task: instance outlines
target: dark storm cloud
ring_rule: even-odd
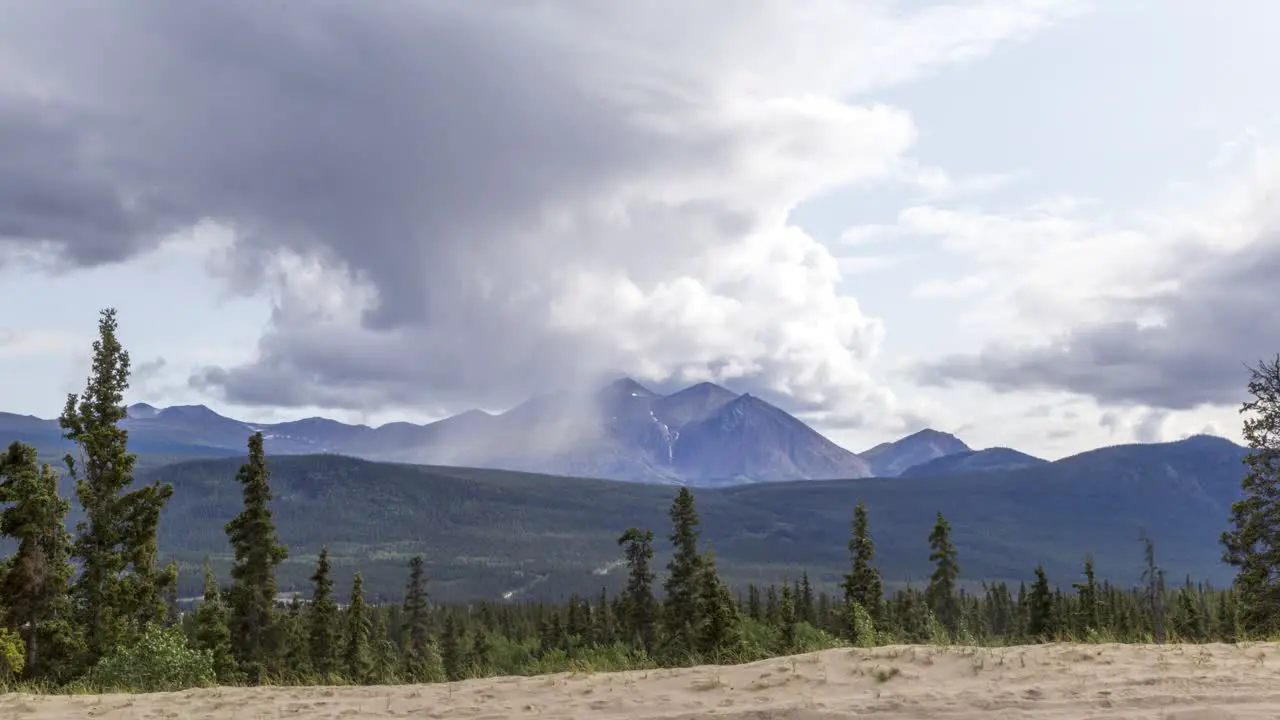
[[[171,228],[179,207],[189,224],[204,216],[231,221],[259,242],[332,248],[342,259],[369,273],[383,293],[377,319],[386,326],[421,318],[425,260],[447,268],[461,259],[449,250],[461,233],[467,235],[467,257],[530,208],[602,181],[614,168],[640,160],[635,134],[620,111],[557,73],[567,62],[552,45],[537,45],[512,22],[495,29],[452,3],[398,4],[194,2],[89,5],[73,24],[51,4],[25,6],[3,40],[22,30],[31,34],[17,45],[18,65],[69,98],[44,109],[13,99],[0,105],[0,198],[0,225],[13,240],[58,240],[76,260],[90,264],[136,252],[141,230]],[[438,272],[433,282],[461,281],[458,273]]]
[[[123,196],[109,170],[99,166],[93,157],[95,144],[101,140],[87,129],[93,125],[93,115],[56,102],[34,105],[0,91],[0,245],[6,242],[52,246],[63,259],[72,263],[93,265],[125,260],[162,233],[176,228],[175,215],[164,199],[143,191],[131,197]]]
[[[492,23],[466,3],[312,3],[187,2],[83,5],[72,20],[53,3],[23,5],[0,38],[0,59],[30,79],[25,92],[13,86],[0,100],[0,242],[51,245],[73,262],[89,265],[126,259],[172,231],[207,217],[228,223],[246,238],[228,267],[255,277],[271,247],[321,253],[367,279],[379,295],[364,323],[367,329],[426,327],[474,336],[469,345],[428,343],[430,354],[404,358],[405,347],[370,367],[371,348],[361,339],[283,327],[263,341],[261,366],[232,370],[211,369],[195,381],[219,383],[233,400],[303,402],[308,389],[284,387],[314,374],[337,383],[373,378],[385,385],[411,377],[447,392],[493,379],[493,358],[476,357],[474,337],[488,340],[486,351],[523,354],[530,378],[560,365],[570,373],[569,348],[544,337],[518,335],[519,296],[520,266],[545,254],[534,232],[518,240],[523,224],[562,201],[615,181],[619,172],[643,175],[650,158],[665,158],[667,140],[635,124],[625,106],[590,83],[592,71],[560,45],[543,41],[538,8],[491,7],[508,21]],[[590,237],[582,246],[558,251],[591,255]],[[481,294],[498,300],[481,310],[475,301]],[[421,371],[428,363],[441,369],[437,377]]]
[[[929,362],[917,368],[917,377],[926,384],[946,385],[956,381],[973,381],[1004,392],[1034,389],[1063,390],[1093,397],[1102,404],[1135,404],[1170,410],[1185,410],[1208,404],[1235,404],[1243,400],[1248,374],[1246,367],[1280,352],[1280,314],[1277,310],[1280,270],[1280,235],[1267,234],[1234,254],[1211,254],[1202,250],[1185,252],[1169,260],[1177,287],[1141,300],[1114,304],[1115,321],[1071,328],[1049,344],[1028,348],[989,348],[978,355],[956,355]],[[1159,325],[1139,325],[1138,314],[1153,311],[1165,321]]]

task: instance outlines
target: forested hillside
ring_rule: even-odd
[[[854,505],[863,501],[880,521],[879,543],[884,577],[892,584],[923,580],[931,570],[924,541],[934,513],[940,510],[953,521],[968,580],[1029,580],[1037,562],[1062,581],[1074,580],[1085,553],[1094,553],[1099,573],[1118,582],[1137,582],[1141,572],[1138,535],[1144,530],[1160,543],[1164,563],[1173,574],[1221,583],[1230,579],[1229,569],[1221,563],[1217,538],[1238,492],[1243,449],[1221,439],[1202,437],[1176,443],[1107,448],[1038,467],[967,475],[767,484],[727,489],[697,490],[706,539],[715,548],[723,574],[734,584],[775,581],[803,566],[820,586],[833,588],[845,566],[848,522]],[[362,567],[368,589],[379,596],[397,593],[406,557],[424,553],[440,598],[499,598],[511,590],[524,597],[554,598],[618,587],[621,555],[613,541],[619,525],[659,526],[671,487],[482,470],[390,464],[330,456],[278,456],[270,459],[276,523],[293,553],[280,571],[282,589],[303,588],[320,545],[327,543],[340,578]],[[227,459],[186,462],[145,471],[140,477],[173,483],[175,490],[161,523],[161,548],[183,563],[182,594],[198,592],[200,558],[211,554],[218,569],[227,561],[222,523],[242,502],[232,479],[240,461]]]

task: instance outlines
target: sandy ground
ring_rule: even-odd
[[[224,688],[167,694],[62,697],[18,695],[0,696],[0,718],[7,720],[122,719],[242,720],[300,718],[357,720],[391,718],[563,718],[574,720],[734,718],[742,720],[813,720],[850,717],[983,719],[992,718],[1162,718],[1172,720],[1217,720],[1229,718],[1280,718],[1280,644],[1186,646],[1058,645],[993,649],[920,647],[889,647],[866,651],[842,649],[739,666],[602,674],[569,674],[524,678],[500,678],[430,686],[343,688]]]

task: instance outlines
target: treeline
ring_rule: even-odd
[[[218,684],[277,684],[439,682],[484,676],[740,662],[846,644],[865,647],[901,643],[1021,644],[1063,640],[1095,642],[1232,642],[1274,633],[1280,592],[1265,570],[1273,538],[1280,549],[1280,515],[1272,506],[1280,453],[1266,445],[1275,435],[1248,437],[1255,449],[1246,486],[1258,491],[1235,512],[1236,530],[1225,535],[1226,560],[1244,568],[1235,588],[1223,591],[1186,581],[1169,588],[1150,540],[1144,539],[1144,583],[1139,588],[1121,588],[1096,579],[1088,558],[1065,589],[1037,566],[1033,583],[984,585],[977,594],[960,588],[961,561],[941,512],[927,539],[934,570],[926,586],[884,593],[866,506],[853,508],[848,567],[839,593],[815,592],[805,572],[778,584],[731,589],[719,576],[713,551],[702,544],[693,492],[681,487],[669,508],[671,559],[661,579],[653,565],[655,534],[648,528],[629,528],[616,539],[628,567],[622,592],[550,603],[477,602],[460,606],[431,603],[423,558],[408,562],[403,599],[396,604],[368,604],[360,573],[354,574],[346,606],[338,603],[327,552],[321,549],[308,596],[282,603],[277,596],[275,570],[288,556],[272,521],[270,476],[260,433],[248,438],[248,457],[236,476],[244,507],[224,528],[234,559],[228,582],[220,583],[206,562],[203,600],[190,612],[182,612],[176,596],[176,566],[158,563],[159,515],[173,488],[160,482],[135,488],[126,431],[121,429],[130,358],[117,340],[115,311],[102,312],[90,376],[83,394],[69,396],[59,423],[77,451],[64,458],[85,518],[69,533],[64,523],[71,503],[58,495],[58,475],[28,446],[14,442],[0,458],[0,533],[16,541],[17,550],[0,565],[0,678],[31,687],[147,691]]]

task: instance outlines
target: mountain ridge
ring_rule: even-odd
[[[549,393],[535,396],[499,414],[473,409],[425,425],[395,420],[375,427],[316,416],[274,423],[256,423],[225,416],[204,405],[179,405],[160,408],[142,402],[131,405],[123,426],[129,430],[131,446],[138,452],[191,457],[237,456],[243,453],[248,434],[263,432],[268,453],[276,455],[336,454],[376,461],[471,467],[700,487],[720,487],[763,482],[967,473],[1020,467],[1047,462],[1009,448],[973,449],[952,434],[928,428],[857,454],[838,445],[787,412],[750,393],[740,394],[714,383],[701,382],[663,395],[630,378],[621,377],[593,391]],[[66,447],[56,420],[0,412],[0,439],[18,439],[59,455]]]
[[[871,468],[857,454],[834,443],[797,418],[762,399],[704,381],[665,395],[625,376],[592,391],[542,393],[498,414],[473,409],[430,423],[389,422],[373,428],[317,416],[275,423],[255,423],[224,416],[204,405],[180,405],[158,408],[142,402],[129,406],[130,415],[122,422],[135,446],[166,453],[201,455],[238,454],[252,432],[262,432],[268,454],[339,454],[379,461],[423,463],[697,486],[868,476]],[[66,447],[56,421],[0,414],[0,437],[12,435],[41,447]]]

